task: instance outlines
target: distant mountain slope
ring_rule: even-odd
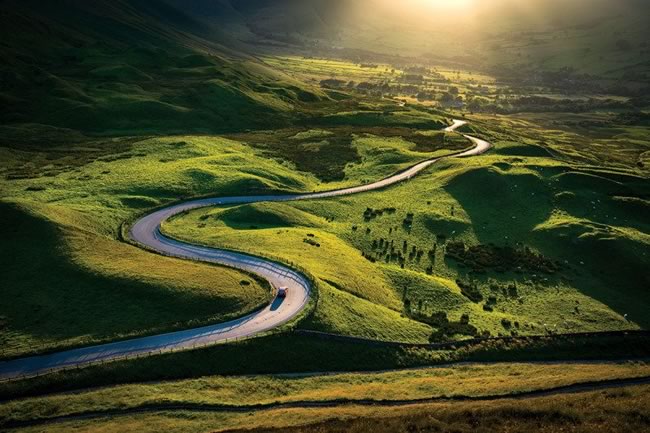
[[[314,39],[329,40],[336,39],[340,31],[346,28],[350,20],[355,18],[357,14],[351,12],[351,8],[366,3],[360,0],[164,0],[210,27],[217,25],[234,33],[239,39],[254,43],[264,40],[302,45],[305,41]]]
[[[0,121],[4,124],[21,123],[37,123],[69,128],[95,133],[207,132],[232,131],[282,124],[294,103],[324,98],[319,91],[268,68],[242,52],[239,43],[214,26],[208,25],[161,1],[151,0],[53,0],[45,2],[34,0],[5,0],[0,3],[0,26],[4,29],[0,51],[3,61],[0,70]]]
[[[477,13],[474,23],[497,23],[492,30],[489,26],[482,32],[480,48],[489,63],[500,66],[510,66],[514,69],[553,70],[572,68],[578,72],[615,79],[622,78],[630,80],[650,80],[650,75],[642,77],[650,72],[650,51],[647,44],[650,39],[650,2],[643,0],[533,0],[527,1],[499,0],[501,7],[492,9],[484,8]]]
[[[188,15],[199,21],[204,25],[212,29],[222,29],[227,30],[229,34],[235,37],[243,35],[250,35],[250,31],[247,24],[248,18],[237,9],[231,0],[163,0],[168,4],[182,11]]]
[[[269,45],[307,49],[318,56],[317,48],[330,49],[345,48],[361,52],[417,58],[434,62],[447,61],[464,63],[479,67],[507,66],[517,70],[554,70],[567,67],[583,72],[615,79],[626,76],[642,74],[650,70],[649,26],[650,0],[475,0],[468,8],[454,7],[452,1],[392,0],[166,0],[205,25],[231,29],[235,38],[263,48]]]

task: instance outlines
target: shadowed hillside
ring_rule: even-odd
[[[317,91],[265,66],[238,50],[232,50],[224,45],[238,49],[238,43],[211,26],[205,25],[163,2],[144,0],[95,1],[91,3],[73,0],[47,2],[10,0],[0,3],[0,24],[6,30],[0,52],[4,61],[0,69],[0,98],[3,108],[0,112],[0,123],[38,123],[96,133],[159,133],[183,131],[211,132],[239,130],[281,124],[287,121],[287,112],[296,102],[318,100],[323,96]]]

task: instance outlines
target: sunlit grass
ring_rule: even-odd
[[[345,374],[286,377],[259,376],[253,377],[208,377],[191,380],[145,384],[122,385],[79,392],[74,394],[54,395],[25,399],[5,404],[0,411],[4,420],[34,419],[79,414],[90,411],[123,410],[156,404],[201,405],[248,405],[305,401],[317,401],[344,399],[403,400],[442,397],[465,396],[471,397],[505,395],[551,388],[583,382],[648,376],[650,371],[645,363],[534,364],[512,363],[511,364],[475,365],[408,370],[379,373]],[[323,414],[327,417],[345,415],[344,408],[314,410],[299,423],[316,422]],[[233,427],[239,424],[237,416],[224,414],[220,428]],[[248,427],[256,425],[264,418],[261,413],[248,418]],[[156,415],[132,416],[142,421]],[[190,423],[183,428],[204,428]],[[102,424],[111,422],[94,420]],[[289,419],[287,426],[295,423]],[[374,416],[369,411],[365,416]],[[167,428],[175,428],[172,423]],[[273,413],[264,413],[273,417]]]
[[[304,326],[368,337],[404,336],[410,342],[417,334],[404,333],[404,325],[386,323],[386,315],[343,313],[345,292],[398,311],[410,308],[425,315],[444,311],[451,320],[459,320],[464,313],[469,315],[471,324],[493,335],[516,333],[531,334],[634,328],[645,323],[639,305],[646,298],[635,289],[634,270],[619,273],[617,291],[611,290],[608,282],[597,274],[582,271],[601,267],[605,238],[630,252],[628,266],[635,269],[647,260],[646,224],[631,209],[642,204],[625,200],[613,200],[604,196],[608,189],[596,189],[594,182],[615,185],[617,177],[589,177],[589,167],[575,168],[570,164],[550,158],[550,152],[537,145],[503,140],[489,153],[478,158],[443,161],[410,182],[381,191],[349,197],[285,204],[300,211],[302,216],[273,229],[249,230],[257,222],[249,220],[235,228],[220,221],[218,213],[206,210],[191,213],[164,225],[165,232],[185,239],[250,251],[261,248],[265,254],[305,264],[323,280],[335,281],[336,288],[326,288],[313,320]],[[361,254],[377,255],[372,245],[381,238],[393,240],[401,251],[403,240],[411,247],[426,252],[436,243],[439,235],[470,244],[525,245],[561,264],[562,271],[555,275],[519,271],[475,273],[444,257],[443,244],[433,260],[426,257],[409,261],[403,270],[395,263],[385,263],[383,257],[371,265]],[[385,159],[395,151],[402,158],[409,154],[409,144],[403,140],[369,137],[355,140],[364,159],[375,153]],[[562,197],[587,187],[595,196],[587,201],[602,200],[603,211],[580,214],[585,205]],[[472,302],[460,293],[456,279],[476,281],[481,288],[484,302]],[[490,288],[494,282],[518,284],[518,296],[510,297]],[[554,220],[559,211],[574,219],[575,235],[580,243],[576,244],[574,235],[566,232],[567,223]],[[367,208],[378,209],[395,208],[395,212],[365,221],[363,215]],[[385,295],[377,296],[381,284],[390,286],[403,305],[397,305]],[[364,166],[353,167],[345,171],[360,179],[368,179],[357,171]],[[405,229],[403,222],[409,212],[414,215],[413,225]],[[496,307],[490,310],[483,307],[492,296]],[[316,225],[309,222],[316,215],[327,222]],[[310,236],[322,246],[316,247],[304,242]],[[260,203],[259,208],[274,213],[273,206]],[[381,164],[368,165],[375,171]],[[623,319],[624,314],[634,318],[630,321]],[[573,181],[573,172],[582,173]],[[428,267],[433,275],[425,275]]]

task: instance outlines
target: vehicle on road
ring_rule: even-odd
[[[278,287],[277,296],[279,298],[286,298],[286,297],[288,293],[288,288],[286,287],[280,287],[279,289]]]

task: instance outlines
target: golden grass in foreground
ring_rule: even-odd
[[[497,431],[520,432],[573,432],[577,433],[636,432],[646,431],[650,425],[650,386],[645,385],[573,394],[563,394],[525,399],[510,399],[480,402],[445,402],[402,406],[388,408],[384,406],[368,407],[351,405],[338,408],[283,409],[239,414],[211,412],[188,412],[184,411],[129,415],[99,420],[79,420],[19,429],[14,431],[29,432],[96,432],[108,433],[129,431],[148,432],[220,432],[225,431],[313,433],[366,432],[382,433],[403,432],[492,432]]]
[[[341,399],[404,400],[457,396],[468,396],[472,397],[505,395],[593,381],[650,376],[650,365],[643,362],[631,363],[558,363],[544,364],[524,363],[474,364],[374,373],[353,373],[307,376],[210,377],[180,381],[123,385],[98,389],[10,401],[0,407],[0,420],[29,420],[81,414],[94,411],[119,411],[160,404],[193,405],[226,405],[233,406],[305,401],[324,401]]]
[[[551,396],[519,400],[515,399],[479,402],[450,402],[388,408],[347,407],[343,409],[303,411],[303,422],[296,420],[298,411],[287,411],[283,414],[275,414],[273,421],[280,423],[278,427],[246,429],[258,433],[282,432],[293,433],[351,433],[372,432],[376,433],[419,432],[513,432],[573,432],[577,433],[634,432],[647,431],[650,426],[650,386],[645,385],[577,394],[560,394]],[[321,421],[315,423],[305,420],[321,418]],[[292,421],[299,425],[289,427]]]

